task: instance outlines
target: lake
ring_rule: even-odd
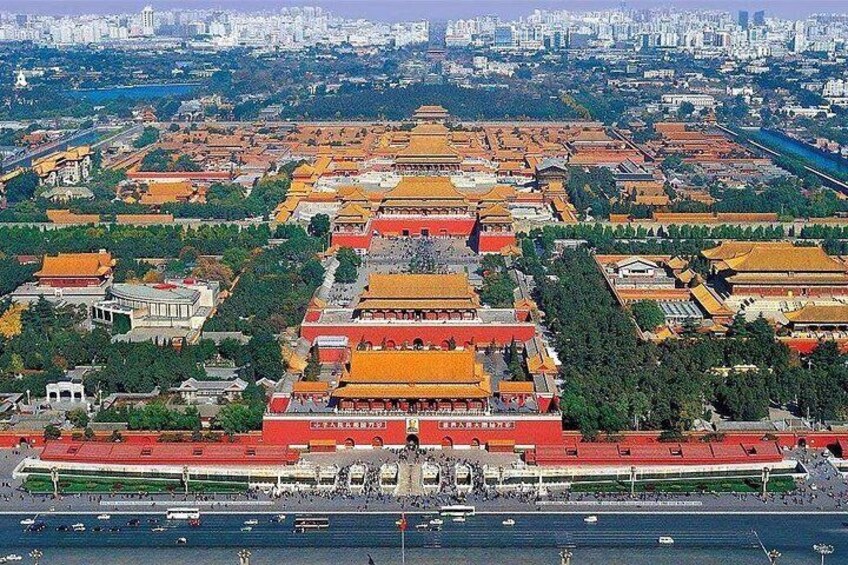
[[[168,96],[178,96],[192,92],[199,87],[199,83],[185,83],[181,84],[157,84],[110,87],[94,89],[82,89],[70,91],[70,95],[75,98],[87,100],[93,102],[105,102],[121,98],[136,100],[158,99]]]

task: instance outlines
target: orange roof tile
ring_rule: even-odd
[[[465,274],[395,274],[373,273],[369,275],[367,289],[361,294],[357,309],[383,309],[426,308],[475,309],[479,307],[479,301]]]
[[[104,277],[110,274],[115,263],[110,253],[106,252],[99,253],[61,253],[56,256],[45,256],[42,268],[35,273],[35,277],[73,277],[77,276],[86,277]]]

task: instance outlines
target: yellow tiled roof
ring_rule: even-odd
[[[788,242],[757,242],[735,241],[723,241],[719,246],[709,249],[702,250],[702,255],[709,260],[724,260],[736,257],[750,252],[755,246],[760,247],[767,247],[777,249],[793,247],[792,243]]]
[[[498,392],[510,394],[532,394],[535,390],[534,386],[532,381],[513,381],[501,380],[498,384]]]
[[[498,222],[512,222],[512,215],[505,207],[500,204],[495,204],[479,212],[479,217],[482,222],[485,223],[493,221]]]
[[[476,353],[472,348],[463,350],[424,350],[352,351],[350,370],[341,380],[350,383],[394,383],[469,384],[481,382],[485,374],[482,364],[477,362]]]
[[[845,324],[848,324],[848,305],[842,304],[823,305],[807,304],[798,310],[784,313],[786,317],[790,322],[797,323]]]
[[[358,204],[354,203],[350,203],[341,208],[334,221],[337,223],[362,223],[367,221],[371,214],[370,212]]]
[[[332,393],[333,397],[345,399],[470,399],[483,399],[491,396],[491,391],[482,387],[471,385],[430,385],[408,384],[374,385],[351,384],[340,387]]]
[[[106,276],[110,273],[115,262],[109,252],[102,253],[61,253],[56,256],[45,256],[42,267],[34,276],[39,277],[70,277],[77,276],[90,277],[95,276],[99,277]]]
[[[422,299],[447,300],[452,299],[465,301],[477,305],[477,298],[468,281],[467,274],[398,274],[370,273],[367,287],[361,296],[362,300],[384,299],[389,300]]]
[[[350,370],[342,377],[340,386],[332,395],[343,398],[482,398],[492,395],[490,378],[476,358],[474,349],[451,351],[417,351],[413,350],[393,351],[353,351],[351,357]]]
[[[712,317],[722,317],[733,316],[734,312],[721,302],[705,285],[701,284],[691,289],[691,295],[707,313]]]
[[[772,247],[754,246],[749,252],[723,261],[723,266],[737,273],[748,272],[790,272],[794,273],[811,272],[846,272],[846,267],[844,263],[830,256],[821,247]]]
[[[388,192],[385,196],[385,200],[420,200],[433,199],[466,201],[465,196],[460,192],[456,188],[448,177],[403,177],[398,185]]]

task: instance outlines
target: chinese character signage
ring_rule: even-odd
[[[310,421],[310,430],[314,431],[331,430],[382,430],[386,429],[386,422],[382,421]]]

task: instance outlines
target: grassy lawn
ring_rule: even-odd
[[[761,493],[762,485],[759,479],[728,479],[723,479],[637,482],[635,486],[636,492],[681,493],[717,492],[724,493]],[[627,493],[630,491],[630,484],[626,482],[612,482],[577,484],[572,485],[571,492]],[[789,477],[777,477],[769,480],[768,487],[769,492],[781,493],[794,491],[796,487],[793,479]]]
[[[60,478],[59,485],[60,492],[65,494],[88,493],[160,493],[183,492],[183,487],[181,481],[165,480],[91,478],[73,477],[69,478]],[[205,482],[189,481],[190,492],[197,493],[229,493],[246,492],[247,484],[222,482]],[[31,475],[24,483],[24,488],[32,493],[40,494],[53,493],[53,486],[50,477],[44,476]]]

